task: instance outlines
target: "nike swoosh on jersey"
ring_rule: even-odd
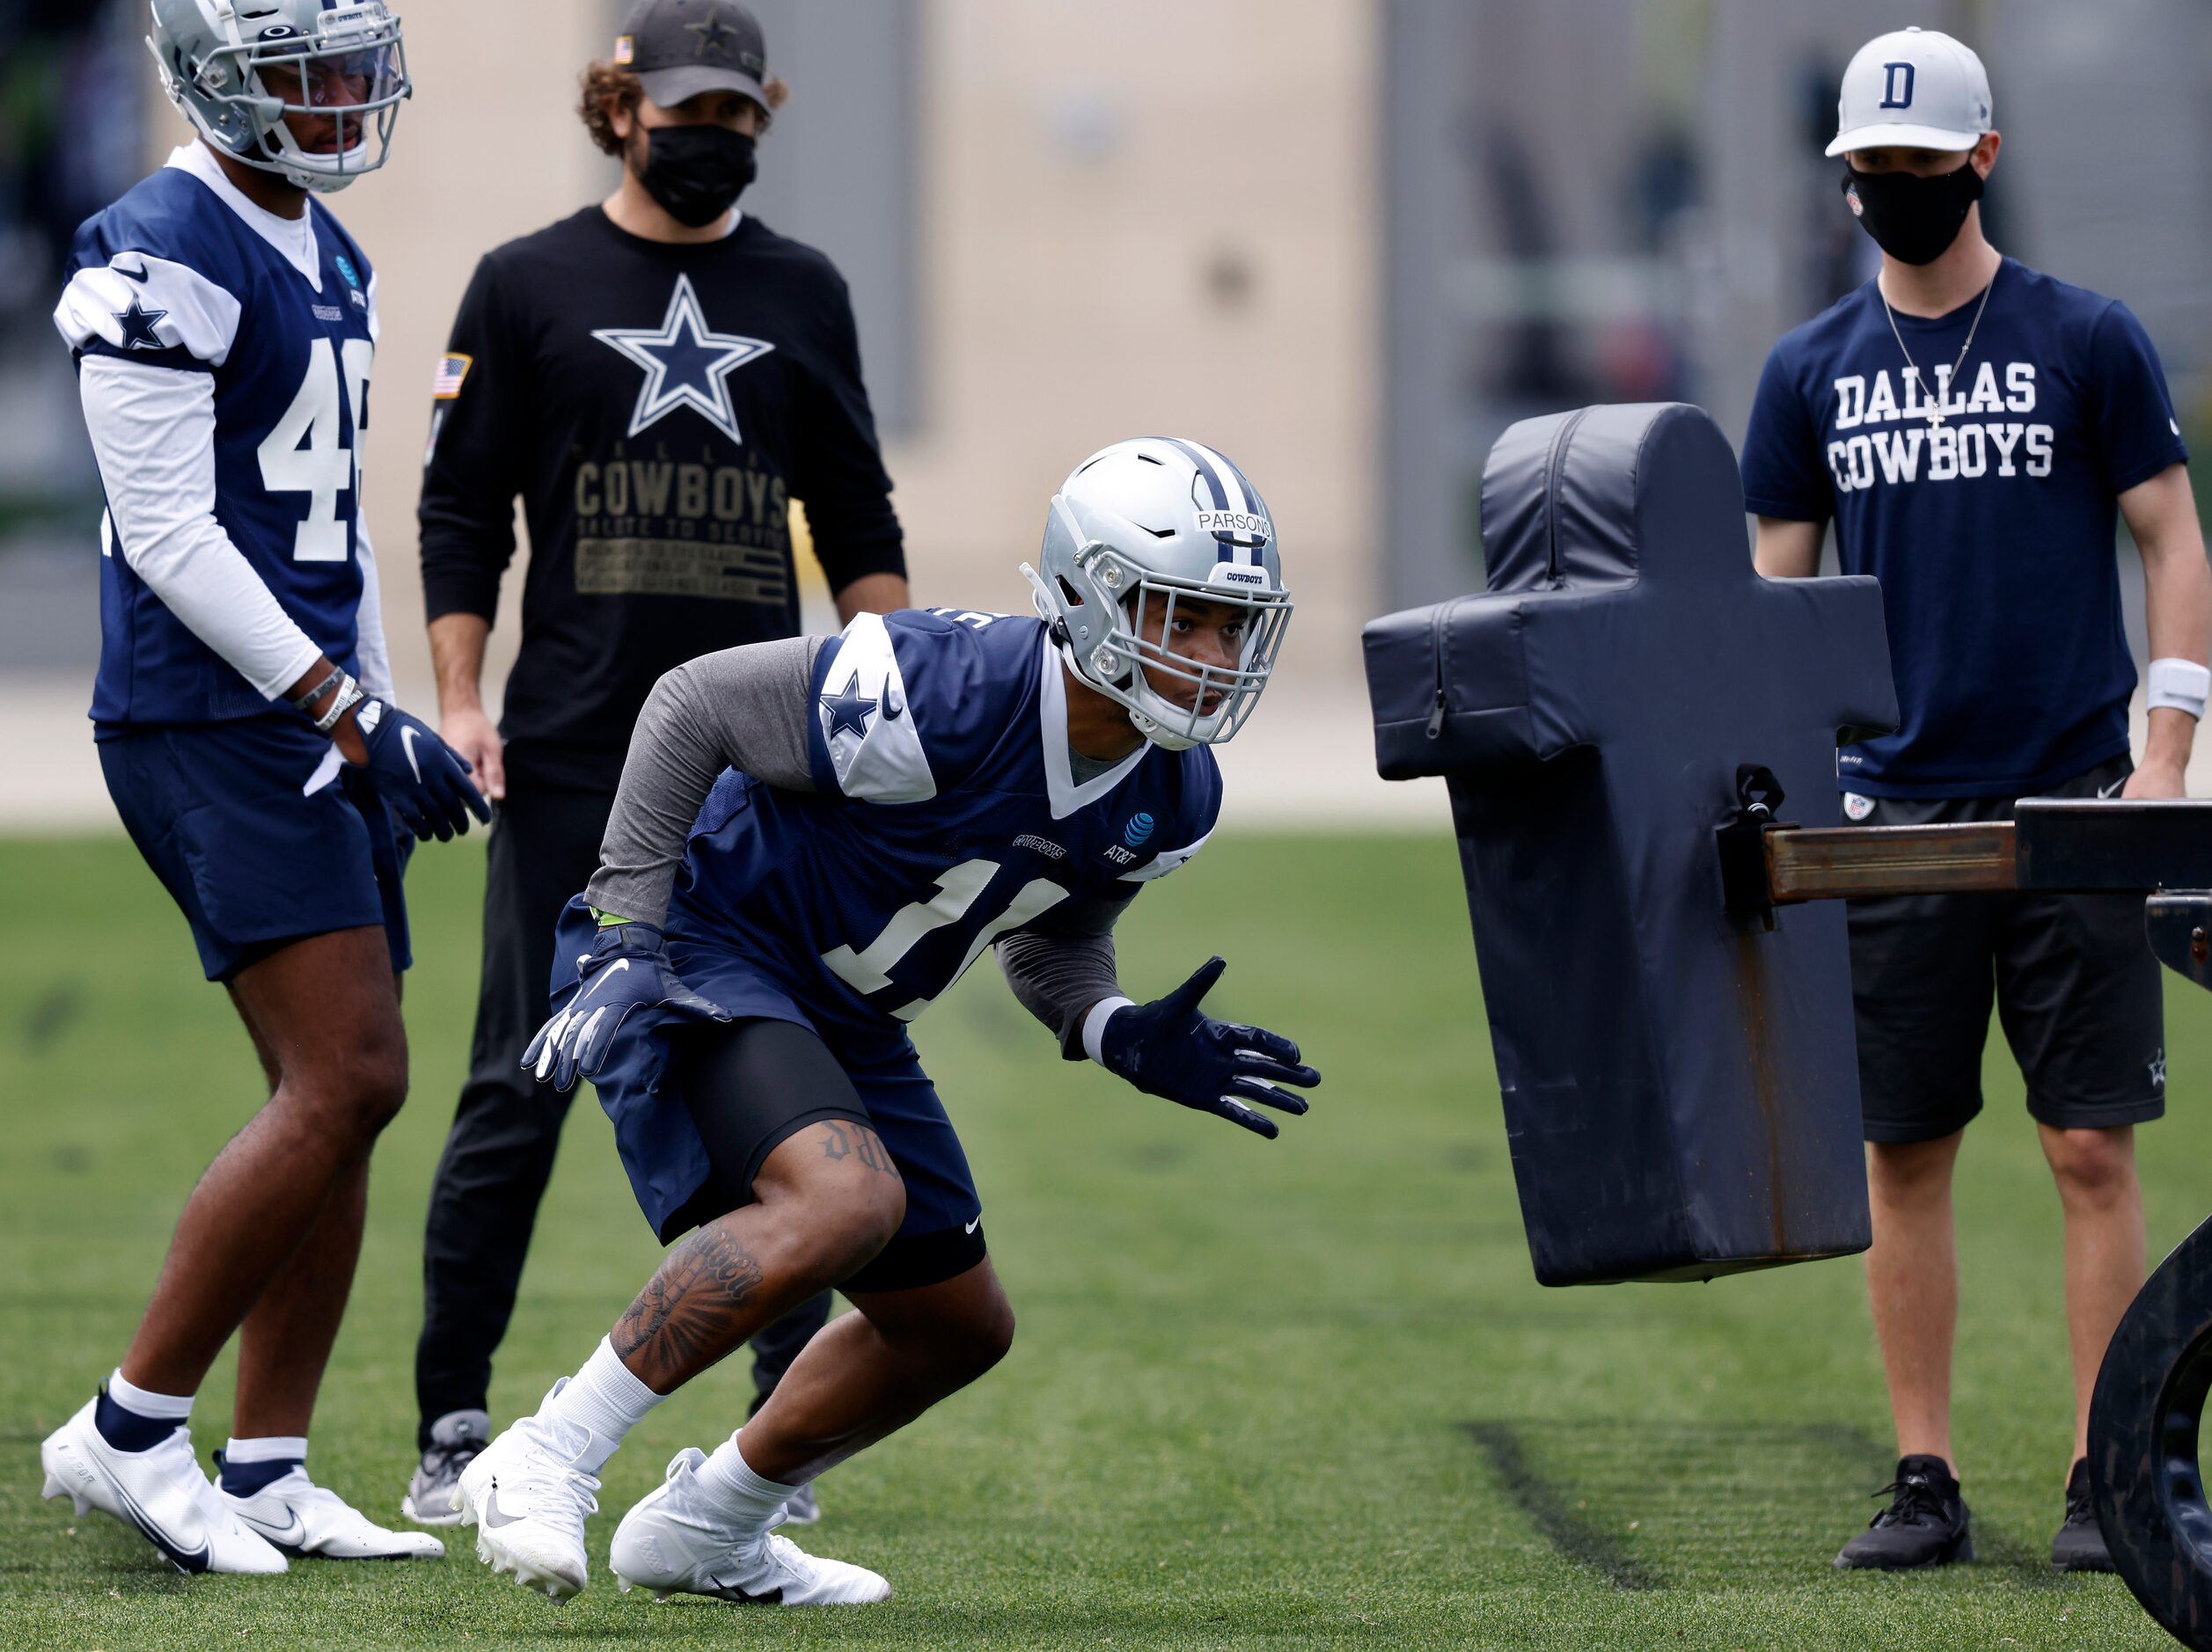
[[[972,1235],[979,1226],[980,1221],[980,1215],[964,1225],[963,1232],[968,1234]]]
[[[903,700],[897,697],[887,683],[884,692],[882,713],[886,721],[896,721],[903,716],[906,708]]]
[[[111,268],[128,280],[136,283],[143,283],[150,279],[150,271],[142,260],[139,269],[133,271],[126,268],[119,263],[111,265]]]
[[[415,750],[415,743],[419,736],[419,731],[411,726],[401,730],[403,749],[417,782],[421,784],[421,777]]]

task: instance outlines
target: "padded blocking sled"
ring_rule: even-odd
[[[1736,813],[1740,765],[1770,769],[1803,824],[1835,824],[1838,728],[1887,729],[1897,719],[1878,587],[1870,578],[1765,581],[1754,572],[1733,450],[1702,409],[1663,404],[1598,407],[1515,424],[1493,448],[1482,486],[1488,592],[1373,621],[1363,637],[1381,771],[1387,779],[1441,775],[1448,783],[1517,1182],[1537,1279],[1547,1284],[1690,1279],[1862,1250],[1870,1243],[1844,911],[1832,902],[1781,910],[1771,927],[1726,913],[1713,833]]]

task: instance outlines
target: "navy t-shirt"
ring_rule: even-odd
[[[2128,750],[2127,708],[2136,678],[2122,628],[2115,548],[2117,495],[2186,458],[2162,368],[2143,328],[2125,305],[2004,259],[1956,384],[1951,375],[1981,296],[1941,318],[1895,316],[1902,352],[1872,281],[1776,343],[1762,373],[1741,457],[1747,509],[1801,522],[1835,518],[1842,570],[1879,579],[1902,722],[1896,733],[1848,746],[1839,755],[1839,784],[1848,791],[1895,797],[2028,795]],[[1943,422],[1928,417],[1939,395]]]

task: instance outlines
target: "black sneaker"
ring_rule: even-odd
[[[488,1415],[482,1409],[467,1409],[441,1415],[433,1425],[431,1444],[423,1452],[400,1505],[402,1517],[420,1525],[457,1526],[464,1517],[455,1501],[461,1473],[488,1443]]]
[[[1874,1495],[1892,1495],[1892,1504],[1874,1517],[1868,1529],[1845,1546],[1833,1562],[1837,1568],[1909,1569],[1974,1560],[1967,1509],[1962,1500],[1960,1488],[1944,1458],[1930,1455],[1910,1455],[1900,1459],[1896,1480]]]
[[[2065,1517],[2052,1543],[2051,1564],[2055,1571],[2111,1572],[2115,1569],[2096,1515],[2085,1457],[2074,1462],[2067,1484]]]

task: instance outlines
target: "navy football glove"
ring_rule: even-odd
[[[596,1079],[607,1061],[616,1034],[634,1010],[656,1007],[698,1020],[727,1022],[730,1014],[686,988],[666,954],[660,930],[640,922],[603,926],[591,950],[578,961],[578,990],[566,1005],[540,1029],[524,1052],[521,1064],[565,1093],[582,1077]]]
[[[420,839],[449,840],[467,831],[469,814],[488,823],[490,808],[469,777],[472,767],[425,724],[395,706],[372,698],[363,701],[355,715],[368,753],[363,772],[404,826]]]
[[[1278,1082],[1310,1089],[1321,1080],[1316,1070],[1300,1064],[1296,1044],[1266,1029],[1215,1020],[1200,1012],[1198,1004],[1227,966],[1216,955],[1170,994],[1150,1003],[1124,1006],[1108,1016],[1099,1037],[1101,1063],[1139,1089],[1196,1109],[1218,1115],[1271,1140],[1279,1131],[1278,1123],[1246,1103],[1253,1101],[1296,1115],[1307,1112],[1307,1099],[1277,1087]]]

